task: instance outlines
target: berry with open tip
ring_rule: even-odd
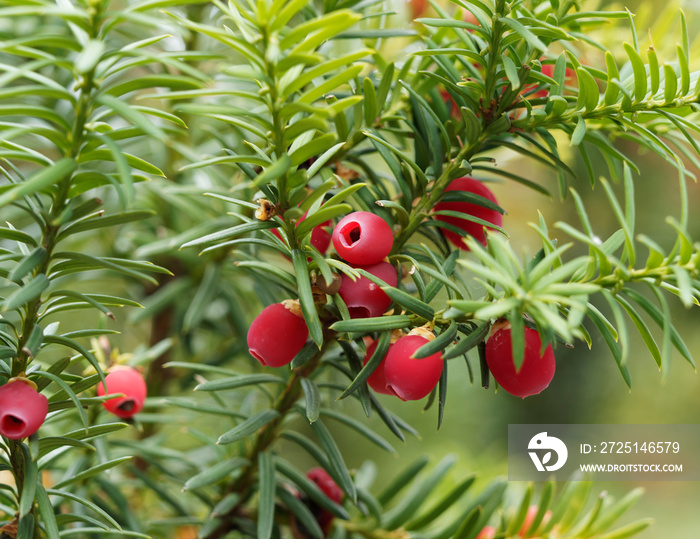
[[[247,342],[250,354],[258,360],[263,366],[278,367],[289,364],[305,344],[308,338],[308,329],[297,302],[287,300],[282,303],[272,304],[264,308],[251,324],[247,336]]]
[[[393,233],[389,224],[376,214],[363,211],[358,211],[345,216],[335,227],[332,234],[332,242],[337,252],[343,259],[351,264],[364,265],[376,264],[385,258],[390,252],[393,246]]]
[[[18,440],[32,435],[40,428],[44,421],[48,412],[48,401],[45,395],[38,392],[33,384],[22,380],[15,379],[0,387],[0,435],[9,439]]]
[[[364,276],[354,281],[347,275],[343,275],[339,293],[346,305],[352,318],[364,318],[381,316],[389,307],[392,301],[380,287],[380,286]],[[393,287],[397,285],[398,280],[396,271],[390,263],[384,261],[368,266],[354,266],[365,270]]]
[[[420,400],[429,394],[439,382],[443,369],[442,352],[437,352],[425,358],[415,359],[411,357],[418,349],[430,341],[419,335],[407,335],[397,340],[391,347],[384,361],[384,372],[387,383],[386,387],[402,400]]]
[[[456,212],[480,219],[500,227],[502,223],[502,214],[495,210],[473,203],[460,201],[440,202],[435,205],[435,211],[449,211]],[[463,177],[453,180],[444,192],[459,191],[475,194],[484,198],[495,204],[498,204],[494,195],[483,183],[471,177]],[[457,227],[473,237],[482,244],[486,246],[486,236],[484,230],[484,225],[462,218],[444,215],[435,215],[435,219]],[[444,228],[440,230],[448,240],[457,247],[464,250],[469,250],[459,233]]]
[[[125,396],[111,398],[103,403],[104,408],[109,412],[119,417],[124,419],[132,417],[143,409],[147,393],[147,388],[145,380],[139,371],[129,366],[115,366],[110,371],[105,378],[107,389],[106,393],[103,383],[99,382],[97,388],[97,395],[102,396],[109,394],[114,394],[121,393]]]
[[[508,321],[499,321],[492,327],[490,337],[486,344],[485,355],[487,364],[494,378],[503,389],[513,395],[523,398],[539,393],[548,387],[554,375],[556,366],[553,350],[550,344],[541,355],[541,339],[539,334],[534,328],[524,327],[524,336],[525,342],[524,357],[520,369],[516,372],[513,357],[511,327]]]

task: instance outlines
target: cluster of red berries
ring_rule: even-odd
[[[390,225],[378,215],[360,210],[348,215],[338,222],[330,236],[325,229],[331,222],[322,223],[312,231],[311,244],[323,254],[331,241],[339,256],[352,267],[365,270],[391,286],[396,286],[398,281],[396,269],[385,259],[393,247],[393,234]],[[429,341],[429,335],[410,334],[401,336],[390,345],[384,357],[368,380],[368,385],[377,392],[396,396],[403,400],[419,400],[428,395],[439,382],[443,369],[443,361],[441,352],[419,359],[413,358],[415,352]],[[495,379],[506,392],[522,397],[537,394],[549,385],[554,373],[555,365],[551,345],[540,355],[541,340],[536,330],[525,329],[525,358],[517,372],[512,357],[510,327],[502,323],[496,323],[486,346],[487,364]],[[266,307],[254,320],[248,331],[247,342],[250,353],[264,366],[278,367],[289,364],[306,344],[309,333],[298,302],[292,299]],[[445,238],[458,248],[468,250],[463,236],[471,236],[486,246],[486,229],[502,226],[502,214],[494,208],[476,203],[458,200],[438,202],[434,209],[434,218],[451,226],[442,230]],[[355,280],[343,274],[337,292],[346,304],[351,318],[379,317],[391,306],[391,300],[379,286],[364,276]],[[486,185],[472,177],[461,177],[452,181],[444,192],[460,192],[481,197],[497,206],[497,199]],[[365,364],[376,350],[377,342],[367,345]],[[438,212],[452,212],[445,215]]]
[[[369,212],[359,211],[345,216],[333,230],[332,241],[338,255],[352,266],[366,271],[382,280],[392,287],[396,286],[398,281],[396,272],[392,265],[384,260],[393,247],[393,233],[389,224],[377,215]],[[381,316],[389,307],[392,301],[377,285],[364,276],[354,281],[349,276],[343,275],[339,293],[348,308],[351,318],[364,318]]]
[[[390,226],[380,217],[372,213],[359,211],[350,214],[341,220],[333,230],[332,241],[337,252],[343,259],[354,267],[363,269],[393,286],[397,285],[397,274],[393,267],[384,260],[393,247],[393,234]],[[308,340],[308,330],[297,301],[288,300],[284,302],[267,306],[256,318],[250,326],[247,337],[248,348],[252,356],[265,366],[279,367],[290,363]],[[391,304],[390,298],[374,283],[364,276],[354,281],[343,275],[338,292],[348,307],[351,317],[360,318],[381,316]],[[320,234],[315,245],[312,231],[312,245],[324,253],[331,241]]]

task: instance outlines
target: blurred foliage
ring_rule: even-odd
[[[622,7],[599,8],[571,0],[484,0],[426,5],[407,28],[386,3],[369,0],[188,2],[156,0],[126,1],[0,2],[0,171],[5,179],[0,187],[0,378],[27,376],[50,398],[50,415],[40,434],[23,441],[5,440],[0,454],[2,534],[9,537],[266,537],[323,535],[313,511],[320,508],[336,516],[331,537],[403,538],[476,537],[485,525],[495,526],[497,539],[513,536],[616,539],[642,532],[651,521],[617,522],[641,492],[590,499],[592,484],[584,481],[509,489],[502,478],[484,485],[456,467],[454,458],[419,458],[386,479],[372,461],[348,465],[355,439],[394,454],[387,434],[404,441],[419,434],[397,407],[369,392],[365,382],[382,353],[362,367],[366,335],[388,344],[389,330],[426,326],[437,335],[419,355],[442,351],[451,371],[462,356],[471,379],[490,380],[487,368],[470,363],[494,320],[505,316],[512,325],[514,364],[522,364],[524,325],[531,325],[560,353],[576,341],[609,350],[626,385],[632,385],[630,366],[640,344],[666,377],[677,355],[694,364],[668,297],[689,308],[700,300],[700,254],[691,205],[700,149],[696,140],[700,78],[691,68],[699,46],[674,5],[659,13],[641,5],[636,19]],[[434,217],[438,201],[464,201],[515,213],[474,195],[445,192],[451,180],[471,173],[556,199],[568,212],[553,226],[541,212],[524,249],[511,238],[534,212],[490,235],[486,247],[466,237],[471,255],[449,245],[440,231],[464,232]],[[313,227],[358,209],[375,212],[392,225],[396,237],[389,259],[400,278],[396,288],[310,245]],[[272,372],[253,361],[243,343],[250,321],[262,306],[288,297],[299,298],[311,339],[288,368]],[[106,417],[93,390],[113,362],[146,368],[150,399],[131,425]],[[392,315],[353,320],[339,295],[314,294],[312,285],[320,275],[329,283],[334,273],[373,279],[395,302]],[[661,158],[673,172],[678,200],[662,232],[645,229],[634,194],[653,183],[637,158],[639,150]],[[335,504],[300,469],[311,459],[326,470],[346,494],[344,504]],[[449,377],[445,374],[424,408],[436,407],[439,427],[444,419]],[[257,218],[261,198],[275,208],[272,220]],[[603,227],[595,210],[605,205],[610,216]],[[520,535],[532,505],[538,510]],[[620,41],[620,28],[629,28],[627,42]],[[672,30],[679,44],[664,39]]]

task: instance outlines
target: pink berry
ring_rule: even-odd
[[[390,395],[396,395],[393,391],[387,388],[387,382],[385,372],[385,364],[386,354],[385,356],[367,380],[368,385],[376,392],[378,393]],[[379,341],[373,341],[367,348],[363,364],[367,363],[373,354],[377,347]],[[387,351],[391,350],[392,344]]]
[[[419,18],[426,14],[430,6],[426,0],[408,0],[407,5],[409,9],[410,17],[413,19]]]
[[[435,211],[453,211],[481,219],[500,227],[502,223],[502,216],[498,211],[476,204],[458,201],[456,202],[440,202],[435,205]],[[462,191],[478,195],[496,204],[497,200],[493,194],[482,182],[470,177],[462,177],[452,181],[445,191]],[[486,236],[484,230],[484,225],[471,221],[456,217],[441,215],[436,215],[435,219],[452,225],[461,229],[481,243],[486,246]],[[450,242],[460,249],[469,250],[459,234],[447,229],[440,230]]]
[[[539,511],[539,507],[535,505],[531,505],[528,509],[526,517],[522,526],[518,534],[519,537],[531,537],[526,535],[529,529],[532,525]],[[552,511],[547,510],[544,515],[542,520],[539,526],[545,526],[550,520],[552,515]]]
[[[487,526],[483,528],[479,534],[476,539],[493,539],[495,536],[497,531],[495,527]]]
[[[314,227],[311,233],[310,244],[318,250],[321,254],[325,254],[331,242],[331,236],[326,228],[331,226],[331,221],[329,220]],[[307,210],[298,220],[296,226],[306,219],[308,212]],[[272,229],[273,234],[280,239],[283,239],[278,229]]]
[[[340,256],[349,263],[367,266],[378,263],[389,254],[393,246],[393,234],[390,225],[377,215],[369,212],[359,211],[350,214],[343,218],[335,227],[332,234],[333,245]]]
[[[381,316],[388,308],[392,301],[380,287],[369,279],[363,276],[355,281],[343,274],[339,293],[346,305],[352,318],[364,318]],[[368,266],[354,266],[365,270],[381,279],[394,288],[397,284],[397,274],[395,268],[390,264],[384,261]]]
[[[541,342],[539,333],[535,330],[526,326],[524,331],[525,343],[524,358],[520,368],[517,372],[513,361],[511,327],[509,323],[501,322],[495,324],[486,345],[485,355],[488,366],[495,379],[504,390],[513,395],[524,398],[539,393],[548,387],[555,373],[555,358],[551,344],[540,356]]]
[[[384,361],[384,372],[387,382],[387,389],[391,391],[402,400],[419,400],[428,395],[439,382],[443,369],[442,353],[438,352],[422,359],[414,359],[410,357],[421,347],[430,341],[420,335],[407,335],[397,340],[391,347]]]
[[[147,388],[146,383],[142,375],[134,368],[127,366],[117,366],[112,368],[105,378],[107,389],[106,393],[103,385],[101,381],[97,387],[97,395],[102,396],[109,394],[123,393],[124,397],[115,397],[108,400],[103,403],[104,408],[109,412],[121,418],[130,418],[142,410],[144,405],[147,394]]]
[[[48,412],[48,399],[28,383],[16,379],[0,387],[0,435],[9,439],[18,440],[32,435],[40,428],[44,421]]]
[[[247,333],[247,342],[250,354],[258,360],[263,366],[278,367],[289,364],[305,344],[308,338],[308,329],[300,312],[298,316],[282,303],[276,303],[265,307],[252,323]]]

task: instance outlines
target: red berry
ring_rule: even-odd
[[[255,319],[248,330],[247,341],[250,354],[258,360],[263,366],[279,367],[290,363],[298,352],[302,349],[308,338],[308,329],[302,316],[296,314],[281,302],[267,306]]]
[[[476,538],[477,539],[493,539],[495,536],[497,531],[496,528],[489,526],[485,527],[484,527]]]
[[[337,504],[341,504],[343,497],[343,491],[323,468],[318,467],[310,470],[306,474],[309,479],[314,482],[325,495]]]
[[[310,244],[322,254],[326,253],[331,241],[331,236],[325,227],[331,227],[331,221],[329,220],[314,227],[311,233]],[[297,221],[296,226],[306,219],[308,212],[307,210]],[[272,229],[273,234],[280,239],[283,239],[278,229]]]
[[[511,331],[510,324],[501,322],[494,325],[489,339],[486,344],[486,360],[489,368],[495,379],[502,388],[509,393],[523,398],[537,394],[549,386],[555,372],[555,359],[551,345],[547,347],[543,355],[540,355],[541,340],[537,331],[528,327],[524,329],[525,346],[523,363],[517,373],[513,360]]]
[[[35,389],[31,384],[16,379],[0,387],[0,434],[6,438],[16,440],[31,436],[40,428],[44,421],[48,412],[48,401],[46,397]]]
[[[390,395],[396,395],[393,391],[387,388],[387,382],[384,367],[385,369],[385,364],[386,354],[385,356],[367,380],[368,385],[376,392],[378,393]],[[367,363],[373,354],[377,347],[379,341],[373,341],[367,348],[363,364]],[[391,350],[392,344],[387,351]]]
[[[440,202],[435,205],[435,211],[454,211],[478,218],[500,227],[502,223],[502,216],[498,211],[476,204],[465,202]],[[497,200],[493,194],[482,182],[470,177],[462,177],[452,181],[445,191],[462,191],[475,194],[497,204]],[[463,230],[485,246],[486,238],[483,225],[475,222],[456,217],[436,215],[435,219],[455,226]],[[450,230],[442,229],[441,231],[450,242],[460,249],[469,250],[459,234]]]
[[[438,352],[422,359],[412,359],[411,357],[418,349],[429,341],[425,338],[418,335],[407,335],[397,340],[391,347],[384,361],[384,372],[387,382],[387,388],[402,400],[419,400],[428,395],[439,382],[443,369],[442,353]]]
[[[105,393],[104,385],[100,382],[97,387],[97,395],[102,396],[109,394],[123,393],[124,397],[115,397],[108,400],[103,403],[104,408],[111,413],[121,418],[130,418],[142,410],[147,394],[147,387],[144,378],[136,369],[126,366],[117,366],[112,368],[105,378],[107,389]]]
[[[414,19],[422,17],[427,11],[429,6],[427,0],[408,0],[407,5],[409,9],[411,18]]]
[[[393,246],[393,234],[390,225],[377,215],[369,212],[359,211],[350,214],[343,218],[335,227],[332,234],[333,245],[340,256],[346,261],[352,264],[365,265],[377,264],[389,254]]]
[[[346,305],[352,318],[364,318],[381,316],[388,308],[392,301],[380,287],[369,279],[363,276],[354,281],[347,275],[343,275],[339,293]],[[356,266],[374,275],[393,287],[397,286],[397,273],[393,266],[387,262],[381,262],[368,266]]]
[[[477,26],[481,26],[478,20],[475,15],[471,12],[466,10],[464,10],[462,14],[462,20],[465,22],[473,24]],[[475,31],[470,29],[469,32],[472,33]]]
[[[454,119],[460,119],[461,117],[460,107],[449,92],[446,89],[442,88],[439,91],[441,97],[444,102],[449,108],[450,117]]]
[[[343,491],[328,474],[323,468],[314,468],[307,473],[307,477],[314,482],[325,495],[337,504],[341,504],[343,497]],[[327,535],[330,530],[335,515],[313,503],[312,502],[311,509],[324,535]]]

